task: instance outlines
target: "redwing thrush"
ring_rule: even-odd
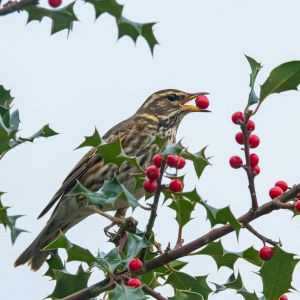
[[[116,175],[121,183],[139,199],[143,197],[144,193],[142,189],[134,191],[135,183],[135,178],[129,174],[137,170],[125,162],[120,168],[113,164],[104,164],[102,158],[96,152],[96,148],[93,148],[81,159],[66,178],[59,189],[46,207],[41,213],[38,218],[44,216],[58,200],[58,202],[51,216],[46,225],[41,232],[28,248],[23,252],[15,262],[15,266],[23,264],[27,262],[33,270],[38,270],[46,259],[49,254],[47,251],[41,251],[44,247],[53,241],[61,232],[65,232],[88,216],[93,213],[87,206],[86,202],[81,200],[77,197],[68,195],[68,193],[75,185],[78,179],[84,186],[93,191],[97,191],[103,184],[105,180],[110,180]],[[205,93],[194,93],[192,94],[177,90],[171,89],[158,91],[150,96],[137,111],[134,115],[118,124],[109,130],[102,138],[108,143],[114,142],[119,136],[125,153],[129,156],[142,156],[140,164],[144,167],[150,164],[152,158],[157,150],[156,146],[148,142],[154,136],[159,136],[166,139],[169,144],[175,143],[176,137],[176,133],[179,125],[184,116],[191,112],[206,111],[191,105],[185,104],[197,96]],[[126,208],[126,203],[123,201],[116,201],[114,205],[105,210],[121,210]]]

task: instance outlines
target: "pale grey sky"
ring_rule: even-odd
[[[69,37],[63,32],[50,36],[50,20],[26,25],[26,13],[15,14],[0,18],[1,55],[0,66],[0,83],[11,90],[15,98],[14,107],[20,110],[22,135],[29,135],[48,122],[60,135],[21,146],[10,152],[0,163],[0,190],[7,192],[3,199],[4,204],[14,207],[9,211],[13,214],[26,214],[17,224],[32,233],[20,235],[14,247],[10,245],[9,235],[0,229],[1,298],[40,300],[53,290],[54,283],[41,275],[46,271],[46,266],[36,273],[31,272],[26,266],[14,269],[12,265],[14,260],[34,238],[46,222],[48,215],[37,222],[36,217],[47,203],[69,171],[87,150],[72,151],[83,140],[83,136],[91,134],[95,125],[102,134],[116,123],[132,114],[150,93],[163,88],[176,88],[188,91],[207,91],[211,93],[210,97],[212,114],[196,114],[186,117],[181,126],[178,135],[193,151],[208,145],[208,153],[212,158],[213,167],[207,168],[199,183],[191,170],[191,166],[187,167],[186,189],[192,188],[195,184],[203,198],[208,200],[211,205],[221,207],[230,204],[234,213],[238,216],[247,211],[250,203],[245,175],[241,170],[235,171],[228,166],[228,158],[232,155],[241,153],[234,139],[237,128],[230,122],[232,112],[242,109],[247,99],[250,68],[243,54],[250,55],[263,63],[264,67],[258,79],[261,84],[271,69],[287,60],[300,60],[300,47],[299,18],[300,4],[298,0],[206,1],[151,0],[147,1],[126,0],[124,16],[140,22],[158,21],[154,28],[161,45],[157,47],[153,58],[144,40],[139,40],[136,46],[126,37],[117,42],[117,30],[112,17],[105,15],[95,22],[93,8],[83,2],[76,3],[75,10],[81,22],[76,23]],[[275,95],[266,100],[259,113],[254,119],[257,127],[256,132],[261,138],[261,144],[257,151],[261,159],[261,173],[257,179],[257,187],[260,205],[268,200],[268,191],[277,179],[286,180],[290,185],[300,182],[298,167],[300,163],[300,128],[298,122],[300,107],[300,94],[295,91],[279,95]],[[291,220],[292,213],[279,211],[254,222],[254,226],[267,236],[275,240],[281,239],[285,250],[300,254],[299,234],[300,216]],[[108,222],[94,215],[83,222],[67,234],[70,240],[95,252],[99,249],[106,251],[110,246],[101,230]],[[223,267],[218,273],[214,263],[206,257],[195,257],[192,264],[184,270],[195,275],[209,274],[209,281],[224,282],[231,272]],[[175,221],[173,212],[164,207],[160,210],[156,226],[157,238],[164,246],[176,239]],[[199,208],[193,215],[195,219],[184,229],[184,239],[189,241],[209,231],[203,210]],[[238,244],[233,234],[223,239],[226,249],[234,251],[241,250],[253,245],[259,250],[261,242],[243,230]],[[255,268],[244,261],[235,265],[240,271],[247,288],[260,291],[262,287]],[[232,291],[209,297],[213,300],[232,299],[243,299]],[[294,273],[293,287],[300,290],[300,266]],[[137,210],[135,214],[142,228],[146,221],[146,213]],[[288,295],[291,300],[299,299],[298,293]],[[99,274],[94,274],[90,283],[100,279]],[[171,290],[167,287],[162,290],[168,295]],[[70,264],[70,270],[75,270],[76,264]],[[46,5],[46,1],[41,1],[41,5]]]

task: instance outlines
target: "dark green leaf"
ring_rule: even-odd
[[[237,294],[239,294],[243,296],[245,300],[263,300],[262,298],[258,298],[256,294],[257,293],[252,292],[254,293],[251,293],[245,290],[241,289],[242,290],[237,291]]]
[[[91,274],[90,272],[85,272],[82,267],[81,265],[80,265],[76,274],[71,274],[64,270],[55,270],[53,271],[55,276],[56,284],[54,290],[51,295],[52,298],[56,299],[60,299],[64,297],[74,293],[82,289],[87,287],[87,283]]]
[[[123,285],[116,285],[116,286],[111,292],[111,299],[114,300],[145,300],[147,299],[141,288],[136,288],[130,287]]]
[[[252,105],[258,102],[258,98],[254,90],[255,81],[258,74],[258,73],[262,67],[263,66],[254,59],[246,55],[245,56],[249,63],[251,68],[250,81],[250,85],[249,83],[250,89],[249,98],[248,102],[248,106]]]
[[[0,85],[0,106],[8,110],[9,109],[12,102],[14,98],[11,96],[10,91],[11,90],[6,90],[3,85]]]
[[[118,266],[122,263],[122,259],[119,252],[118,248],[113,248],[110,252],[104,255],[101,255],[97,257],[98,261],[98,264],[100,264],[100,269],[110,274],[112,274]]]
[[[54,10],[41,7],[35,5],[26,7],[24,10],[27,11],[28,15],[28,19],[27,21],[28,23],[35,20],[40,21],[45,17],[49,17],[52,21],[51,35],[62,30],[67,29],[69,33],[72,29],[74,21],[78,21],[73,9],[74,5],[75,2],[73,2],[68,5],[60,9],[56,9]]]
[[[65,236],[66,235],[60,234],[59,237],[52,242],[43,249],[44,250],[50,251],[51,250],[55,250],[61,248],[66,250],[68,255],[68,260],[66,261],[79,261],[87,263],[90,266],[94,264],[94,263],[98,263],[98,261],[96,257],[90,253],[90,251],[70,242]]]
[[[48,264],[48,269],[44,275],[44,276],[48,276],[52,278],[52,279],[56,279],[55,278],[54,270],[60,270],[64,269],[64,265],[59,255],[55,254],[52,253],[50,258],[46,260],[47,266]]]
[[[122,147],[122,145],[120,139],[118,138],[117,140],[112,143],[104,143],[97,147],[97,152],[103,159],[106,165],[107,164],[112,163],[120,167],[124,162],[127,162],[136,167],[138,168],[136,169],[141,169],[139,162],[139,158],[135,157],[131,157],[127,156]]]
[[[166,145],[162,148],[161,152],[161,155],[166,155],[174,154],[181,155],[184,149],[185,149],[182,145],[180,140],[179,142],[170,145]]]
[[[279,93],[285,91],[293,90],[297,90],[297,88],[300,83],[300,61],[291,61],[280,65],[271,71],[270,75],[261,87],[260,95],[259,100],[261,102],[268,96],[274,93]]]
[[[49,127],[49,124],[46,125],[44,125],[41,129],[31,136],[27,138],[20,137],[19,139],[23,141],[28,141],[33,142],[34,140],[35,139],[41,137],[49,137],[59,134],[53,130]]]
[[[127,241],[125,249],[126,255],[124,261],[126,264],[133,258],[137,256],[137,255],[142,249],[147,247],[151,245],[145,240],[146,239],[142,236],[139,236],[139,235],[128,232],[127,235]]]
[[[229,224],[233,227],[237,234],[238,235],[241,228],[241,224],[238,221],[234,216],[229,207],[229,206],[219,209],[213,207],[209,205],[204,201],[201,201],[200,204],[206,209],[207,213],[207,218],[210,222],[212,227],[218,224]]]
[[[167,299],[172,300],[202,300],[204,299],[202,295],[198,293],[195,292],[185,291],[178,290],[173,297],[170,297]]]
[[[207,245],[206,247],[199,251],[194,253],[194,255],[208,255],[212,257],[215,261],[219,269],[223,266],[233,269],[235,262],[240,258],[244,259],[253,264],[257,266],[261,266],[262,264],[261,260],[260,260],[258,255],[258,251],[256,250],[252,247],[250,247],[245,250],[241,252],[230,252],[224,249],[222,244],[221,241],[216,241],[218,242],[213,242]]]
[[[107,13],[118,19],[121,17],[123,9],[123,5],[118,4],[115,0],[86,0],[86,1],[94,6],[96,14],[96,18],[97,18],[102,15],[102,14]]]
[[[96,128],[92,136],[85,136],[85,141],[80,144],[76,149],[83,147],[87,147],[85,146],[91,147],[95,147],[101,144],[102,142],[101,138]]]
[[[198,293],[203,296],[204,299],[207,300],[208,296],[211,292],[212,291],[207,284],[206,279],[207,276],[202,276],[194,277],[182,272],[172,272],[168,277],[166,284],[170,284],[173,288],[175,293],[179,290],[185,291],[189,291],[193,292]]]
[[[71,195],[82,196],[87,199],[89,205],[96,205],[102,209],[107,208],[115,204],[115,201],[124,201],[128,203],[133,209],[139,206],[138,200],[120,183],[115,176],[111,181],[105,181],[103,185],[97,192],[93,192],[86,188],[78,181],[76,185],[73,189],[69,194]]]
[[[206,166],[210,165],[209,161],[208,160],[205,155],[205,153],[206,147],[193,154],[187,151],[184,151],[180,154],[185,158],[193,162],[196,173],[198,177],[199,178],[202,174]]]
[[[291,283],[293,274],[295,267],[299,260],[294,258],[295,254],[289,253],[284,251],[278,247],[273,247],[273,256],[271,260],[264,263],[259,273],[261,275],[263,282],[263,293],[266,299],[277,299],[283,294],[287,292],[292,288]]]

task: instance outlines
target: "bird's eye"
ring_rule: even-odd
[[[167,95],[166,98],[170,101],[175,101],[180,99],[180,97],[178,95],[174,94],[169,94],[171,95]]]

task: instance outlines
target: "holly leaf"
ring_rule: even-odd
[[[271,71],[270,75],[266,80],[261,87],[259,101],[262,102],[266,99],[266,97],[274,93],[280,93],[286,91],[293,90],[297,90],[297,88],[300,83],[300,61],[291,61],[280,65]]]
[[[105,163],[106,164],[107,164],[111,163],[116,165],[119,167],[125,162],[127,162],[132,165],[136,167],[139,171],[140,170],[142,169],[139,163],[140,158],[138,157],[131,157],[127,156],[122,147],[122,145],[120,139],[121,138],[117,138],[114,142],[110,143],[103,143],[97,147],[97,152],[103,159]]]
[[[207,218],[210,222],[212,227],[213,227],[218,224],[230,224],[234,229],[238,237],[239,232],[241,228],[241,224],[238,221],[234,216],[229,207],[229,206],[223,207],[225,208],[218,209],[209,205],[204,201],[201,201],[200,204],[206,209],[207,213]]]
[[[9,109],[12,102],[14,98],[11,96],[10,91],[11,90],[6,90],[3,85],[0,85],[0,106],[8,110]]]
[[[118,37],[119,39],[124,36],[129,36],[135,43],[139,37],[144,38],[149,46],[152,53],[153,53],[154,48],[158,43],[154,35],[153,30],[153,26],[156,23],[138,23],[128,19],[123,16],[123,10],[124,6],[119,4],[114,0],[85,0],[94,6],[96,15],[96,19],[102,15],[102,14],[107,13],[114,17],[118,28]]]
[[[45,137],[49,137],[59,134],[49,127],[49,124],[46,125],[45,125],[39,130],[34,134],[31,136],[27,138],[20,137],[19,140],[23,142],[30,141],[28,142],[33,142],[36,138]]]
[[[66,237],[64,234],[60,234],[54,241],[49,244],[42,250],[47,251],[48,251],[60,249],[65,249],[68,255],[68,257],[67,261],[78,261],[87,263],[88,266],[92,266],[93,264],[98,263],[97,259],[90,251],[70,242]]]
[[[65,270],[55,270],[53,271],[55,276],[56,284],[54,290],[50,296],[51,297],[55,299],[60,299],[65,297],[78,291],[87,287],[87,283],[91,274],[90,272],[85,272],[82,267],[81,265],[80,265],[76,274],[72,274],[70,273]]]
[[[187,151],[183,151],[181,154],[184,158],[193,162],[194,168],[199,179],[202,174],[206,166],[210,165],[209,161],[208,160],[205,155],[206,146],[204,148],[197,152],[193,154]]]
[[[266,299],[277,299],[283,294],[289,291],[292,287],[291,285],[292,277],[295,267],[299,260],[294,258],[295,254],[289,253],[285,251],[278,247],[273,247],[273,256],[271,260],[265,262],[259,272],[262,278],[263,284],[263,293]]]
[[[124,263],[128,264],[130,260],[138,255],[138,254],[142,249],[147,247],[150,246],[150,243],[146,241],[144,237],[139,235],[128,232],[127,233],[127,240],[125,248],[125,251],[126,255],[124,259]]]
[[[27,23],[34,21],[42,21],[43,18],[46,17],[50,18],[52,21],[51,34],[67,29],[69,33],[73,27],[73,23],[78,20],[75,14],[73,9],[75,1],[60,9],[48,9],[34,5],[24,8],[25,11],[27,11],[28,15]]]
[[[101,269],[107,273],[112,274],[115,270],[123,261],[120,255],[119,250],[118,248],[113,248],[111,251],[104,255],[98,255],[97,259]]]
[[[193,253],[193,255],[208,255],[212,257],[215,261],[217,265],[218,269],[219,269],[223,266],[228,268],[233,269],[235,262],[239,259],[243,259],[257,266],[261,266],[262,265],[262,261],[260,260],[258,255],[258,251],[256,250],[252,247],[250,247],[245,250],[241,252],[230,252],[224,249],[222,244],[220,240],[219,241],[210,243],[204,248],[197,252]]]
[[[6,228],[8,227],[10,230],[11,240],[12,244],[14,244],[18,236],[23,232],[27,232],[27,231],[16,227],[16,222],[18,218],[22,217],[22,215],[8,215],[7,211],[9,207],[3,205],[0,199],[0,224],[1,224]],[[0,192],[0,198],[3,194],[4,193]]]
[[[173,297],[170,297],[167,299],[172,300],[204,300],[203,296],[200,294],[195,292],[185,291],[178,290]]]
[[[69,192],[69,195],[76,196],[80,196],[85,197],[89,205],[96,205],[102,209],[107,208],[114,205],[116,201],[123,201],[127,202],[129,206],[130,206],[134,209],[139,205],[138,200],[120,183],[115,176],[111,181],[105,181],[101,188],[97,192],[93,192],[86,188],[78,181],[74,188]]]
[[[47,266],[48,264],[48,269],[44,275],[44,276],[48,276],[52,279],[55,279],[55,275],[54,270],[60,270],[65,269],[62,261],[58,254],[55,254],[51,253],[51,257],[50,258],[46,260]]]
[[[136,288],[130,287],[123,285],[116,285],[116,286],[110,293],[111,299],[114,300],[146,300],[147,298],[143,292],[141,288]]]
[[[95,147],[101,144],[102,142],[102,140],[99,134],[99,133],[95,127],[95,129],[93,135],[89,136],[85,136],[85,138],[84,142],[81,143],[76,149],[84,147]]]
[[[183,291],[188,291],[200,294],[203,298],[203,299],[207,300],[208,296],[211,292],[212,291],[207,284],[206,280],[207,276],[202,276],[194,277],[182,272],[172,272],[168,277],[166,283],[166,284],[170,284],[173,287],[175,294],[178,290]]]
[[[238,291],[237,290],[237,294],[238,294],[242,295],[245,300],[263,300],[266,298],[264,297],[258,298],[255,292],[251,293],[249,291],[242,289]]]
[[[248,102],[248,106],[252,105],[258,102],[259,100],[254,90],[254,86],[255,84],[256,78],[259,72],[262,67],[263,66],[254,59],[246,55],[245,56],[249,63],[251,68],[250,81],[250,85],[249,83],[250,89],[250,90]]]
[[[185,149],[181,143],[181,141],[178,142],[170,145],[165,145],[161,150],[161,155],[166,156],[172,154],[174,154],[181,155],[184,149]]]

